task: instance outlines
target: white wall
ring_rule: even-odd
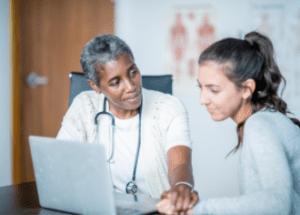
[[[165,32],[165,17],[167,5],[179,4],[217,3],[219,6],[219,22],[217,28],[220,34],[224,37],[237,37],[240,31],[244,33],[249,31],[248,22],[247,18],[249,14],[248,5],[249,1],[245,0],[231,0],[229,1],[219,0],[135,0],[116,0],[115,25],[115,31],[118,36],[127,42],[132,49],[135,56],[137,66],[143,74],[164,74],[163,68]],[[211,120],[210,116],[207,112],[205,107],[199,105],[199,96],[176,95],[185,105],[189,113],[191,137],[193,141],[193,164],[196,188],[199,192],[201,198],[228,196],[233,196],[238,194],[238,153],[225,159],[228,152],[237,145],[236,124],[230,119],[218,123]]]
[[[0,121],[0,186],[12,185],[12,151],[11,147],[10,126],[10,62],[9,39],[9,0],[1,0],[0,3],[0,63],[1,67],[0,72],[0,114],[1,112]]]

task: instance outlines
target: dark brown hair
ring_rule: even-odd
[[[274,59],[274,51],[272,43],[269,38],[257,32],[251,32],[246,34],[244,40],[229,38],[218,41],[207,48],[200,56],[198,63],[199,65],[206,61],[213,61],[222,64],[230,62],[234,68],[225,70],[225,75],[235,84],[237,88],[242,88],[242,83],[248,79],[253,79],[256,84],[256,88],[250,99],[252,106],[252,114],[264,108],[270,109],[274,111],[278,111],[286,115],[289,113],[286,102],[278,94],[278,88],[283,81],[284,86],[282,90],[283,92],[286,82],[279,69]],[[244,122],[239,123],[237,127],[238,139],[238,145],[228,154],[236,152],[242,144],[242,136]],[[294,118],[289,118],[297,125],[300,129],[300,121]]]

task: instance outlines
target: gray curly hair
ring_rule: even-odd
[[[80,62],[83,70],[84,75],[90,80],[94,82],[99,88],[100,84],[100,76],[99,72],[95,69],[100,67],[98,66],[104,66],[107,62],[118,60],[119,56],[125,54],[129,55],[134,62],[134,57],[132,52],[129,46],[122,40],[118,37],[113,35],[106,34],[104,35],[99,35],[94,38],[86,44],[81,54]]]

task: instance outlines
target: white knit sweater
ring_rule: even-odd
[[[143,88],[142,94],[143,102],[141,129],[141,140],[140,157],[142,164],[145,177],[152,197],[159,198],[163,191],[170,189],[170,185],[168,179],[167,152],[165,151],[166,135],[169,127],[173,119],[180,113],[185,113],[186,111],[184,107],[179,100],[175,97],[155,91],[148,90]],[[103,109],[104,96],[93,91],[85,91],[76,97],[63,119],[62,125],[72,132],[77,140],[83,142],[96,143],[96,131],[94,121],[95,115]],[[103,123],[100,123],[99,128],[100,132],[107,131],[107,124]],[[106,142],[101,142],[104,144],[109,144]]]

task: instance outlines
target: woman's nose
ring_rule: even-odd
[[[208,99],[204,92],[202,90],[200,93],[200,99],[199,103],[202,105],[206,105],[208,103]]]
[[[135,90],[135,85],[134,81],[133,81],[129,79],[128,78],[125,82],[126,91],[130,92]]]

